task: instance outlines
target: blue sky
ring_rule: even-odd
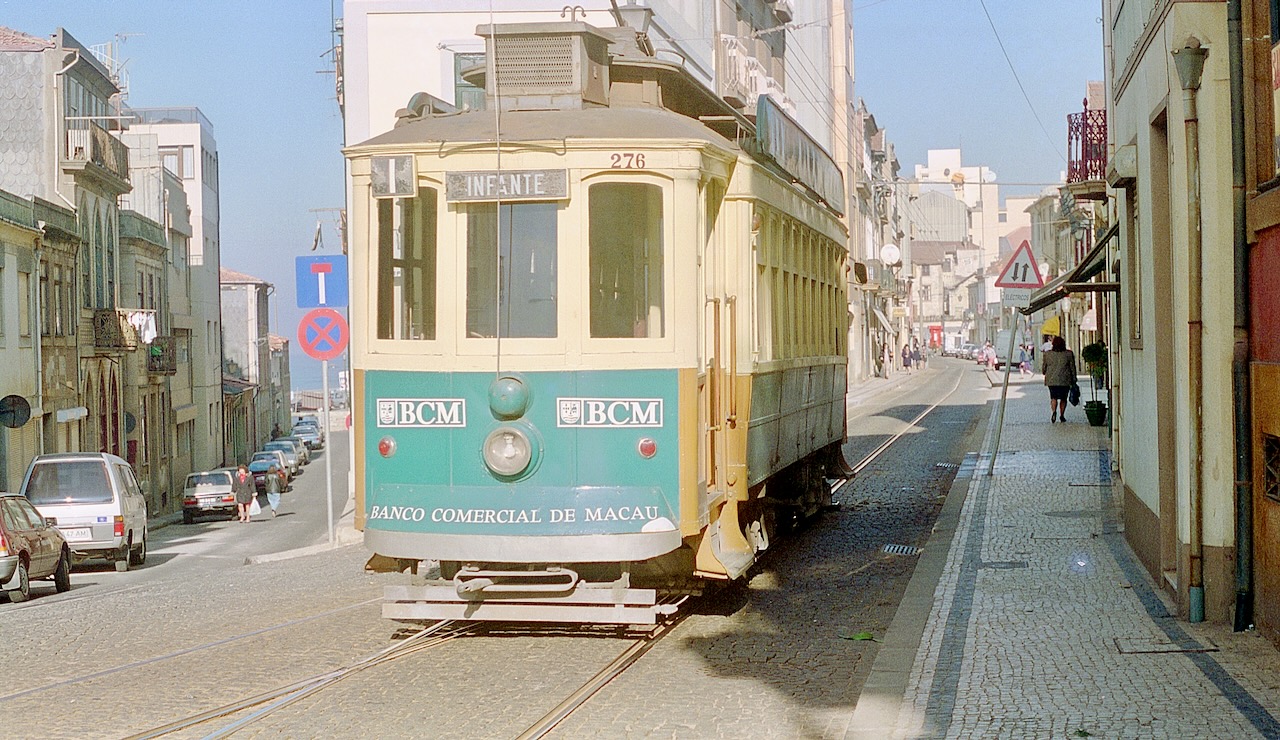
[[[1054,181],[1066,167],[1066,115],[1081,111],[1087,80],[1103,80],[1101,0],[854,0],[855,56],[855,94],[863,99],[893,142],[905,176],[914,175],[914,164],[924,164],[928,149],[962,148],[965,165],[988,165],[1004,183]],[[997,31],[1017,75],[1017,80],[997,41]],[[1028,191],[1010,186],[1004,195]],[[1019,79],[1031,106],[1017,84]]]
[[[47,36],[61,25],[86,46],[120,38],[119,55],[128,60],[131,104],[138,107],[198,106],[212,122],[219,149],[222,199],[221,234],[223,266],[263,278],[278,287],[271,329],[291,339],[294,388],[319,387],[319,364],[297,351],[296,328],[304,310],[295,307],[294,257],[309,253],[318,217],[323,223],[325,253],[339,250],[332,214],[311,211],[343,205],[342,123],[334,96],[332,75],[316,73],[329,68],[331,5],[325,0],[199,0],[0,0],[0,23],[35,36]],[[1102,79],[1100,2],[1096,0],[854,0],[856,95],[862,97],[895,143],[904,174],[910,175],[929,149],[963,147],[966,164],[987,164],[1005,183],[1053,181],[1065,167],[1066,114],[1079,111],[1087,79]],[[1044,134],[1023,97],[983,10],[983,1],[1049,138]]]

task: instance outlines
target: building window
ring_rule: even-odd
[[[417,198],[377,199],[378,237],[378,308],[377,315],[379,339],[433,340],[436,332],[437,190],[420,187]]]
[[[178,425],[176,437],[176,457],[185,457],[191,455],[193,446],[194,434],[194,421],[189,421]]]
[[[1262,437],[1263,469],[1263,493],[1270,500],[1280,502],[1280,437],[1263,432]]]
[[[19,331],[19,337],[30,337],[32,332],[30,311],[31,305],[31,288],[30,273],[19,271],[18,276],[19,311],[18,315]]]
[[[491,337],[548,338],[557,336],[557,205],[553,203],[485,204],[472,205],[467,212],[467,337]]]
[[[161,148],[160,152],[164,168],[181,179],[191,179],[195,177],[195,164],[194,147],[187,145],[170,148]]]
[[[468,108],[472,110],[483,110],[485,106],[485,90],[463,80],[461,74],[462,70],[485,62],[485,53],[456,53],[454,57],[454,78],[455,104],[459,109]]]
[[[51,335],[52,329],[52,313],[50,305],[50,296],[48,267],[47,263],[40,263],[39,268],[39,281],[37,301],[40,314],[40,325],[41,335],[46,337]]]
[[[589,190],[589,263],[590,329],[592,337],[663,337],[665,316],[663,293],[663,213],[661,188],[656,185],[631,183],[605,183],[591,186]]]
[[[1269,0],[1271,52],[1271,68],[1273,72],[1273,78],[1280,62],[1280,0]],[[1276,175],[1280,177],[1280,87],[1272,83],[1272,127],[1274,160],[1273,164]]]

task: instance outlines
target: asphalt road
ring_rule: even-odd
[[[263,510],[250,524],[240,524],[234,516],[208,515],[198,518],[194,524],[184,525],[178,515],[150,523],[147,563],[117,574],[112,563],[90,559],[75,566],[72,573],[72,590],[64,594],[56,594],[52,581],[32,581],[32,598],[42,601],[85,596],[92,588],[130,586],[162,580],[196,578],[213,571],[240,567],[252,558],[328,543],[328,523],[324,508],[325,491],[325,456],[332,458],[332,502],[335,526],[348,504],[348,431],[330,433],[325,449],[313,451],[312,462],[294,479],[292,489],[283,494],[277,518],[270,517],[265,495],[258,496]]]

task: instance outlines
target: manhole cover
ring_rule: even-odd
[[[913,546],[898,544],[886,544],[883,548],[883,552],[891,554],[908,555],[918,555],[923,549]]]

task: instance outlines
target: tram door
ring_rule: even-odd
[[[706,521],[711,503],[724,494],[725,465],[724,422],[723,321],[724,317],[723,286],[723,226],[719,223],[724,195],[724,185],[715,179],[703,182],[702,237],[699,283],[703,299],[704,318],[700,347],[699,411],[703,429],[707,431],[702,435],[699,471],[699,481],[702,494],[699,504],[699,519]]]

